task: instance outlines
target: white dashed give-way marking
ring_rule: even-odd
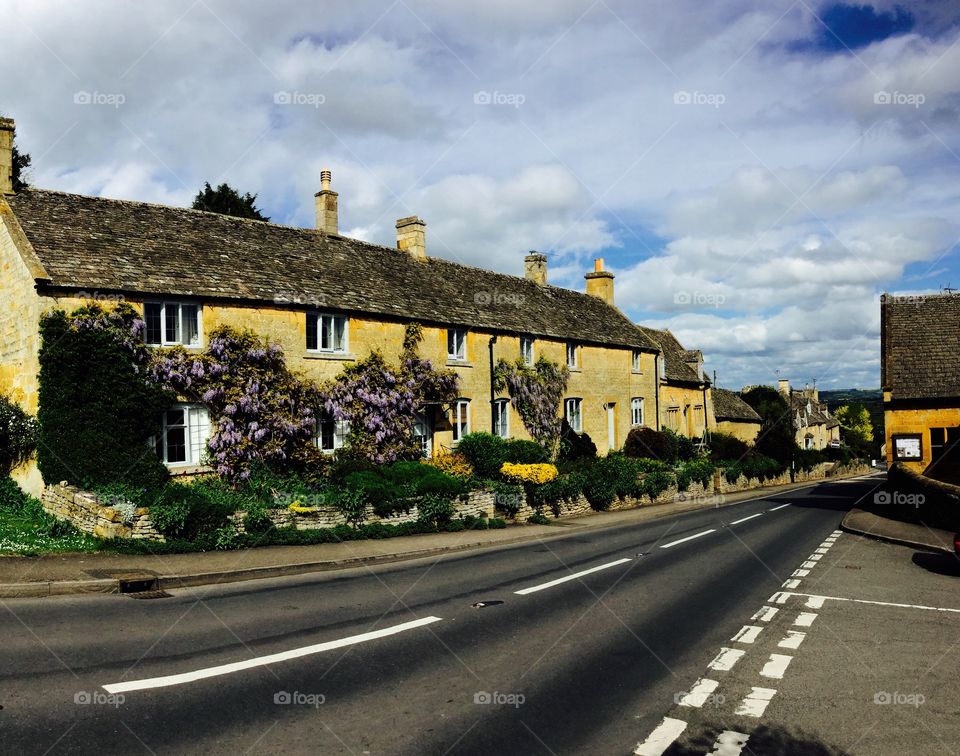
[[[708,668],[718,671],[729,671],[739,660],[745,654],[745,650],[722,647],[719,654],[708,664]]]
[[[738,715],[754,717],[758,718],[762,715],[777,691],[773,689],[758,687],[752,687],[750,692],[741,703],[735,712]]]
[[[781,587],[790,589],[794,589],[799,586],[801,581],[798,579],[789,579],[783,583]]]
[[[796,618],[793,624],[797,626],[810,627],[818,616],[816,613],[804,612],[800,612]]]
[[[631,558],[624,558],[575,573],[541,584],[527,588],[515,591],[515,595],[526,595],[550,588],[608,568],[629,562]]]
[[[665,717],[662,721],[651,733],[646,740],[638,744],[634,752],[635,756],[661,756],[685,729],[688,724],[684,721],[668,717]]]
[[[674,546],[709,534],[715,532],[715,529],[710,529],[666,544],[661,545],[660,548],[664,549],[673,547]]]
[[[110,694],[179,685],[203,679],[225,675],[240,671],[298,658],[361,643],[396,634],[440,621],[439,617],[431,616],[401,624],[340,639],[228,664],[205,668],[185,673],[105,685],[101,686]]]
[[[782,679],[785,672],[793,657],[791,656],[779,654],[771,654],[769,659],[761,670],[760,675],[764,677],[775,679]]]
[[[753,620],[758,620],[764,622],[770,622],[773,617],[777,614],[779,610],[773,607],[764,606],[750,618]]]
[[[742,752],[742,750],[749,738],[748,734],[728,730],[722,732],[718,737],[714,744],[714,750],[707,756],[739,756]]]
[[[731,639],[731,641],[747,644],[752,644],[759,635],[763,628],[759,626],[744,625]]]
[[[806,637],[806,633],[793,630],[787,630],[784,638],[779,641],[778,647],[792,649],[797,649]]]
[[[691,688],[689,692],[683,695],[679,702],[679,706],[684,706],[696,708],[701,708],[710,695],[715,691],[719,684],[717,681],[704,678],[699,678]]]

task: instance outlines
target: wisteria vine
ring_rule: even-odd
[[[531,437],[543,446],[555,453],[561,430],[560,406],[565,393],[569,376],[569,369],[541,357],[533,366],[526,365],[522,359],[515,362],[508,362],[502,359],[498,362],[494,372],[494,386],[497,391],[507,390],[512,402]]]

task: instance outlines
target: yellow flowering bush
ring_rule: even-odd
[[[305,506],[301,505],[299,501],[293,501],[288,507],[289,510],[296,513],[309,513],[318,511],[319,507],[313,507]]]
[[[433,458],[422,460],[422,463],[427,464],[449,475],[460,478],[471,478],[474,474],[474,469],[466,457],[458,453],[438,453]]]
[[[500,472],[506,479],[521,483],[543,484],[554,480],[558,473],[557,468],[552,464],[520,464],[507,462],[502,465]]]

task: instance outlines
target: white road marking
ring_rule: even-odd
[[[783,605],[792,594],[788,592],[778,591],[769,598],[768,601],[769,602],[780,604]]]
[[[679,705],[697,708],[700,708],[719,685],[717,681],[704,678],[700,678],[680,700]]]
[[[800,577],[800,578],[808,576],[810,571],[809,569],[796,569],[792,574],[793,577]]]
[[[793,624],[797,626],[810,627],[818,615],[816,613],[800,612],[795,620]]]
[[[782,587],[790,589],[794,589],[798,587],[801,581],[798,579],[789,579],[782,584]]]
[[[769,660],[764,666],[760,673],[762,676],[774,679],[781,679],[793,657],[791,656],[779,654],[771,654]]]
[[[735,525],[752,519],[761,516],[764,512],[760,512],[737,520],[730,523],[731,525]]]
[[[762,715],[777,691],[773,689],[758,687],[752,687],[750,694],[749,692],[735,712],[738,715],[754,717],[758,718]]]
[[[577,579],[583,576],[626,563],[633,560],[629,558],[623,558],[618,560],[565,576],[542,584],[541,584],[513,592],[517,595],[526,595],[550,588],[551,587]]]
[[[792,649],[797,649],[806,637],[806,633],[793,630],[786,630],[786,636],[778,643],[778,647]]]
[[[401,624],[340,639],[228,664],[205,668],[185,673],[105,685],[101,686],[110,694],[178,685],[298,658],[393,635],[440,621],[440,617],[430,616]]]
[[[757,620],[765,622],[769,622],[777,613],[779,610],[773,607],[764,606],[763,608],[754,614],[751,618],[751,620]]]
[[[756,639],[762,630],[763,628],[759,626],[744,625],[731,639],[731,641],[747,644],[752,644]]]
[[[726,730],[721,733],[714,744],[714,750],[707,756],[739,756],[742,752],[742,750],[749,738],[749,734]]]
[[[801,567],[808,570],[813,568],[817,565],[816,561],[804,561],[801,565]]]
[[[823,554],[814,553],[807,558],[808,560],[816,562],[822,559]]]
[[[814,551],[815,554],[824,555],[828,552],[828,548],[820,547]]]
[[[729,671],[745,654],[745,650],[721,647],[720,653],[708,664],[708,668],[719,671]]]
[[[780,509],[787,507],[791,505],[790,503],[785,503],[787,504],[780,505],[769,510],[770,512],[779,510]]]
[[[638,744],[634,752],[635,756],[661,756],[686,728],[687,723],[681,720],[665,717],[659,725],[655,728],[644,742]]]
[[[821,597],[809,597],[805,603],[805,607],[813,609],[822,609],[825,600]]]
[[[715,529],[710,529],[666,544],[661,545],[660,548],[666,549],[679,544],[698,538],[711,533],[715,532]]]
[[[813,594],[794,593],[788,595],[807,596],[806,606],[810,608],[821,608],[826,600],[831,600],[892,607],[924,610],[953,613],[960,613],[960,608],[950,608],[911,604],[870,600],[842,597],[817,595]]]
[[[831,535],[838,536],[842,535],[843,531],[838,530],[834,530]]]

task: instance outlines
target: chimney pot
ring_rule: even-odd
[[[779,379],[778,384],[778,389],[781,394],[785,396],[788,396],[790,392],[790,383],[789,379]]]
[[[321,173],[321,191],[315,195],[316,223],[317,229],[325,234],[338,235],[338,194],[331,190],[332,172],[328,169],[323,169]]]
[[[594,272],[600,272],[604,270],[604,262],[603,258],[595,258],[595,265]]]
[[[547,281],[547,260],[546,256],[535,251],[531,250],[524,259],[525,265],[525,278],[539,285],[546,285]]]
[[[0,117],[0,195],[9,195],[14,193],[13,184],[13,146],[15,131],[15,123],[13,119]]]
[[[415,215],[397,220],[396,224],[397,232],[397,248],[408,253],[416,260],[426,260],[426,222]]]

